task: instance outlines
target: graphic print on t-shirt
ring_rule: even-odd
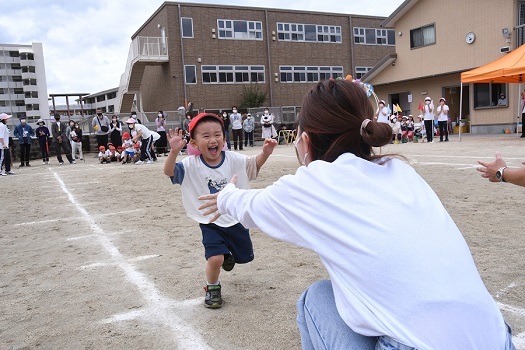
[[[218,180],[213,180],[209,175],[206,179],[210,193],[211,194],[217,193],[229,183],[227,181],[226,178],[225,178]]]

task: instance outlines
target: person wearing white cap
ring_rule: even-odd
[[[249,113],[248,113],[246,118],[243,122],[244,138],[244,146],[247,147],[249,143],[250,147],[254,147],[254,120],[251,114]]]
[[[437,108],[438,122],[439,131],[440,135],[440,142],[443,142],[443,137],[445,134],[445,142],[449,142],[448,135],[448,119],[449,107],[446,103],[445,97],[444,99],[443,97],[439,99],[440,104]]]
[[[388,124],[390,123],[388,116],[388,109],[385,105],[385,101],[384,100],[380,100],[378,104],[378,107],[375,114],[375,119],[376,121]]]
[[[6,125],[7,121],[11,116],[1,112],[0,117],[0,176],[12,175],[15,173],[11,171],[11,156],[9,146],[9,130]]]
[[[434,127],[434,105],[431,98],[427,96],[425,99],[425,104],[423,108],[423,112],[424,122],[426,133],[427,142],[431,143],[432,141],[433,143]]]

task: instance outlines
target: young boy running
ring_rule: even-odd
[[[190,144],[199,150],[200,155],[191,155],[181,161],[177,162],[178,153],[186,144],[183,129],[170,130],[167,136],[171,149],[164,165],[164,173],[171,178],[172,183],[181,185],[182,191],[183,204],[188,216],[198,222],[202,232],[202,240],[205,250],[207,284],[204,305],[209,308],[218,308],[222,307],[221,288],[219,277],[221,265],[225,271],[231,271],[236,263],[248,263],[254,259],[253,249],[249,231],[233,218],[227,215],[220,216],[215,222],[210,224],[213,215],[204,216],[197,208],[203,204],[198,200],[199,196],[218,192],[229,183],[234,174],[238,176],[237,188],[249,189],[248,181],[255,179],[261,167],[272,153],[277,143],[274,139],[266,139],[261,153],[256,156],[248,156],[234,152],[226,152],[222,151],[226,141],[223,121],[218,115],[207,113],[201,113],[192,119],[189,125],[190,139]]]

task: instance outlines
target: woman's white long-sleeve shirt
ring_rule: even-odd
[[[413,168],[398,159],[393,159],[383,164],[367,161],[350,154],[343,154],[335,162],[314,161],[306,167],[300,167],[295,175],[286,175],[264,190],[238,190],[230,183],[218,195],[219,212],[233,216],[248,228],[259,228],[270,236],[315,251],[321,258],[331,278],[338,311],[345,323],[356,332],[368,336],[387,335],[405,344],[422,349],[502,349],[505,343],[506,331],[503,318],[495,302],[482,282],[464,238],[435,193]],[[399,213],[414,213],[414,221]],[[411,189],[400,194],[399,188]]]

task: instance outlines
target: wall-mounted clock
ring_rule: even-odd
[[[476,37],[474,33],[473,32],[469,32],[469,34],[468,32],[465,38],[466,43],[468,44],[472,44],[475,40]]]

